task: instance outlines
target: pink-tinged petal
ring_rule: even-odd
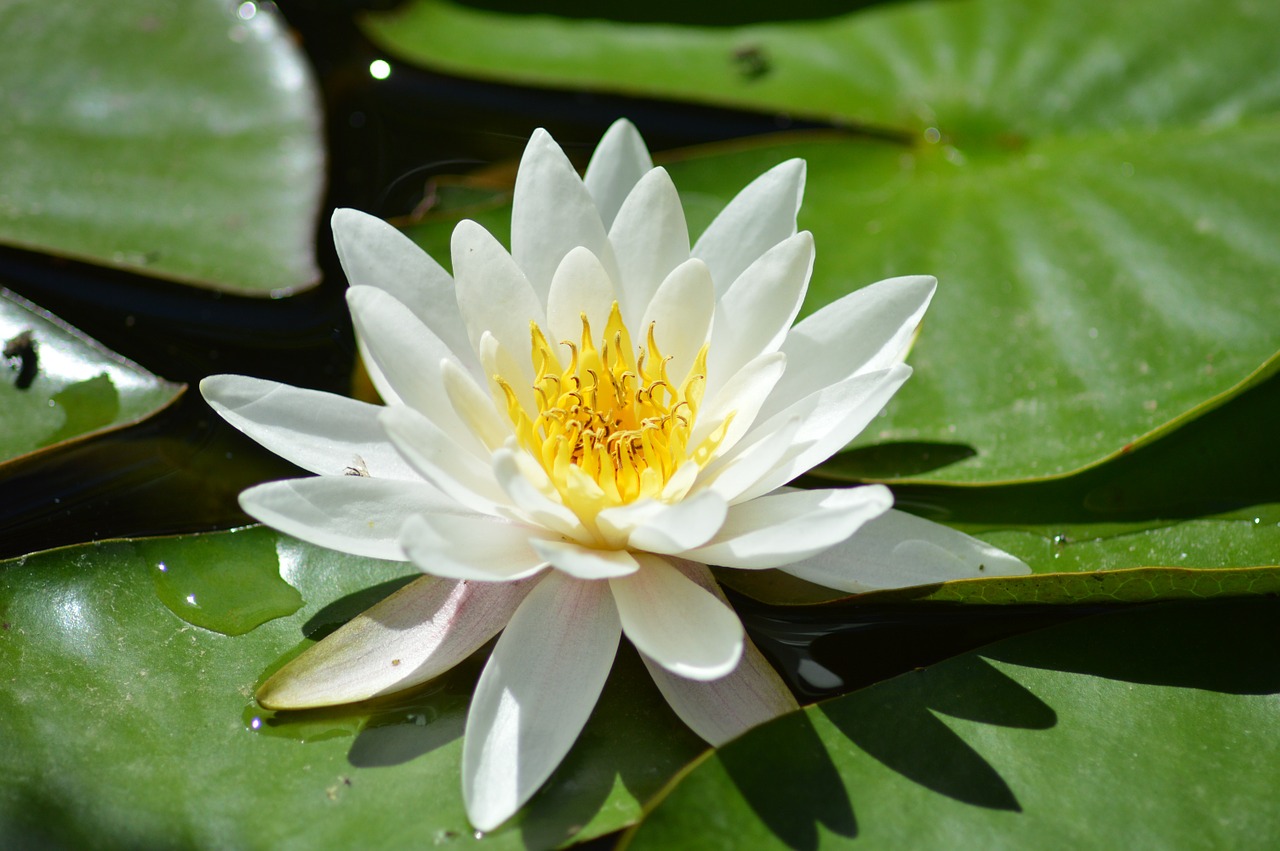
[[[744,632],[736,613],[714,595],[690,579],[664,558],[646,553],[634,553],[641,568],[631,576],[609,580],[623,630],[638,650],[674,674],[695,680],[711,680],[727,675],[736,667],[742,655]]]
[[[545,130],[539,129],[531,136],[518,169],[513,199],[511,241],[512,255],[544,305],[554,274],[564,256],[575,247],[584,246],[600,259],[611,278],[616,279],[616,265],[603,222],[591,195],[559,147]]]
[[[764,353],[776,351],[783,343],[804,299],[815,256],[812,234],[805,231],[780,242],[751,264],[726,291],[716,308],[717,315],[727,318],[714,327],[708,357],[707,397],[712,398],[725,381],[749,362]]]
[[[357,476],[326,476],[269,482],[243,491],[238,499],[243,510],[257,520],[277,530],[322,547],[361,556],[402,561],[408,558],[399,543],[400,529],[407,519],[421,512],[445,513],[453,517],[466,513],[465,509],[426,482],[414,482]]]
[[[855,375],[835,384],[822,388],[760,424],[739,445],[738,452],[766,438],[775,430],[788,427],[791,420],[799,416],[800,422],[791,448],[778,463],[734,499],[741,502],[761,496],[786,484],[839,451],[864,429],[911,374],[910,366],[899,364],[881,371]]]
[[[636,549],[659,553],[678,554],[707,542],[720,528],[726,516],[727,504],[719,495],[708,490],[695,496],[672,503],[646,499],[601,511],[597,517],[597,524],[608,537]]]
[[[597,208],[604,228],[610,228],[626,198],[633,188],[653,167],[648,150],[640,134],[631,122],[625,119],[618,119],[606,132],[598,144],[587,167],[583,181]]]
[[[397,229],[379,218],[351,209],[334,210],[332,228],[339,258],[352,286],[371,286],[385,291],[402,303],[449,348],[465,368],[474,373],[478,366],[460,318],[451,277],[437,262]]]
[[[928,276],[912,276],[889,279],[864,287],[826,306],[798,323],[787,336],[781,350],[788,355],[789,372],[764,410],[770,416],[822,387],[838,382],[851,375],[882,370],[901,362],[936,289],[936,279]]]
[[[573,745],[597,701],[613,663],[619,638],[618,614],[604,582],[583,582],[553,571],[542,579],[521,605],[498,642],[478,682],[467,718],[463,747],[463,794],[469,819],[478,830],[491,830],[510,818],[548,778]]]
[[[613,282],[597,257],[585,247],[576,247],[569,252],[557,268],[548,294],[547,311],[547,329],[550,343],[554,345],[566,340],[578,345],[583,333],[582,317],[585,315],[590,325],[594,344],[598,346],[616,297]],[[526,338],[530,333],[526,327]]]
[[[633,556],[625,550],[603,550],[579,545],[569,541],[536,539],[531,541],[532,548],[538,555],[554,567],[575,578],[585,580],[598,580],[625,576],[635,572],[640,566]]]
[[[805,179],[805,162],[794,158],[778,165],[763,174],[742,190],[715,219],[693,246],[692,255],[704,260],[710,268],[718,293],[724,293],[740,274],[772,247],[796,233],[796,218],[803,195]]]
[[[722,528],[709,543],[687,553],[689,558],[708,564],[747,569],[762,569],[778,567],[808,558],[847,539],[866,523],[885,513],[894,504],[891,492],[881,484],[862,487],[824,490],[785,490],[731,506]]]
[[[640,327],[639,323],[658,286],[679,265],[689,259],[690,250],[687,226],[682,205],[676,189],[665,169],[656,168],[641,178],[623,204],[610,229],[609,237],[614,249],[619,271],[618,298],[624,321],[632,328]]]
[[[375,366],[369,373],[379,393],[388,405],[405,404],[432,420],[458,447],[475,455],[483,455],[484,447],[449,404],[443,404],[446,394],[440,363],[447,361],[457,362],[455,356],[435,334],[418,320],[407,307],[377,287],[351,287],[346,294],[354,324],[366,353],[366,363]]]
[[[377,418],[382,406],[372,405],[341,396],[246,376],[218,375],[204,378],[200,384],[201,393],[213,409],[232,425],[274,453],[302,468],[321,475],[342,475],[349,472],[366,473],[372,477],[417,481],[421,479],[388,443]]]
[[[865,525],[846,541],[816,556],[781,568],[785,572],[814,583],[853,593],[882,589],[934,584],[954,579],[1022,575],[1030,572],[1030,568],[1019,559],[991,545],[939,524],[899,511],[891,510]]]
[[[454,228],[451,244],[458,304],[471,344],[480,353],[482,335],[489,334],[514,355],[522,370],[517,374],[506,373],[509,379],[530,383],[534,380],[533,368],[528,356],[531,344],[530,323],[545,324],[546,287],[536,293],[525,272],[490,233],[474,221],[464,220]]]
[[[303,709],[351,703],[406,689],[443,674],[468,657],[503,628],[532,587],[532,581],[508,583],[470,583],[422,576],[356,617],[277,671],[256,691],[259,704],[270,709]]]
[[[457,443],[433,422],[412,408],[401,406],[388,406],[379,414],[379,421],[394,446],[418,473],[456,501],[479,513],[498,514],[508,501],[493,476],[488,457],[482,459],[460,449]]]
[[[548,562],[532,549],[531,540],[546,533],[541,530],[482,515],[455,516],[419,513],[406,519],[400,531],[400,544],[408,558],[421,570],[430,574],[452,579],[486,582],[505,582],[529,577],[546,568]]]
[[[736,668],[726,676],[707,682],[678,677],[642,654],[642,658],[659,689],[678,716],[700,736],[717,748],[749,729],[798,708],[796,700],[781,678],[750,639],[745,638],[742,658]],[[705,565],[683,559],[672,559],[673,566],[727,606],[728,602]]]

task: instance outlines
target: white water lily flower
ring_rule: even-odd
[[[866,426],[911,372],[902,359],[936,285],[931,277],[894,278],[860,289],[795,324],[814,261],[813,238],[795,227],[805,176],[803,161],[790,160],[761,175],[730,203],[691,248],[681,203],[666,170],[654,168],[637,130],[622,120],[608,130],[581,179],[546,131],[533,134],[520,165],[515,189],[510,253],[478,224],[464,220],[452,234],[453,276],[383,221],[351,210],[336,211],[333,226],[365,365],[386,407],[246,377],[216,375],[201,384],[206,398],[231,424],[317,477],[267,483],[241,494],[243,509],[269,526],[318,545],[357,555],[410,561],[430,576],[417,580],[323,640],[272,677],[257,695],[267,708],[302,708],[347,703],[406,688],[442,674],[501,631],[469,709],[463,748],[463,791],[470,820],[485,831],[509,818],[551,774],[577,737],[603,687],[622,633],[638,649],[659,688],[684,722],[714,745],[796,706],[793,696],[748,638],[705,565],[781,570],[837,589],[856,591],[1027,571],[1019,560],[952,530],[891,510],[892,494],[882,486],[799,491],[783,486],[843,447]]]

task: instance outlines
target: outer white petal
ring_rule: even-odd
[[[633,329],[632,338],[637,347],[645,347],[649,326],[653,323],[655,340],[663,356],[669,358],[668,377],[678,386],[683,382],[694,362],[698,352],[707,339],[715,306],[714,288],[708,269],[701,260],[691,259],[674,269],[659,286],[643,315],[643,319],[638,328]]]
[[[640,566],[633,556],[625,550],[603,550],[582,546],[568,541],[542,540],[531,540],[531,546],[538,555],[554,567],[578,579],[595,580],[625,576],[635,572]]]
[[[477,352],[481,352],[481,338],[487,332],[516,357],[522,383],[532,383],[534,375],[530,357],[530,322],[545,324],[545,287],[537,294],[522,270],[496,239],[477,223],[466,219],[455,227],[452,237],[452,251],[458,303],[471,342]]]
[[[768,415],[778,411],[821,387],[834,383],[850,375],[884,369],[901,361],[936,288],[936,279],[925,275],[884,280],[853,292],[807,317],[790,330],[782,347],[789,360],[788,374],[766,407]]]
[[[775,430],[788,427],[788,423],[797,416],[801,421],[791,449],[764,475],[735,498],[739,502],[757,497],[781,487],[837,452],[863,430],[910,375],[911,368],[903,363],[881,371],[855,375],[835,384],[821,389],[789,407],[754,429],[740,445],[741,450],[767,437]]]
[[[763,174],[741,191],[720,213],[694,245],[692,255],[704,260],[710,267],[718,292],[723,293],[748,266],[773,246],[796,233],[796,218],[803,195],[805,179],[805,162],[794,158],[778,165]]]
[[[336,209],[331,219],[337,252],[351,286],[371,286],[384,290],[408,307],[422,323],[431,329],[471,372],[478,367],[466,337],[457,306],[452,279],[438,263],[397,229],[380,219],[352,209]]]
[[[401,530],[400,541],[404,551],[415,566],[427,573],[445,578],[486,582],[504,582],[528,577],[545,568],[548,563],[531,548],[530,541],[541,531],[532,528],[481,515],[451,516],[432,514],[420,514],[407,518]]]
[[[487,458],[483,460],[471,454],[459,451],[458,445],[432,421],[410,407],[390,406],[383,409],[379,416],[379,421],[394,446],[418,473],[457,502],[479,513],[496,514],[510,502],[495,480]]]
[[[497,644],[478,682],[467,718],[463,747],[463,794],[469,819],[478,830],[491,830],[512,816],[548,778],[572,746],[595,705],[613,663],[619,637],[619,621],[607,587],[603,582],[582,582],[552,571],[542,579],[521,605]]]
[[[717,315],[727,319],[716,324],[708,356],[707,396],[712,397],[728,378],[760,354],[777,350],[781,345],[804,299],[814,259],[813,236],[806,230],[779,243],[754,262],[729,288],[716,307]]]
[[[549,341],[553,346],[566,339],[578,346],[582,336],[582,315],[586,316],[590,324],[594,344],[598,346],[615,299],[614,285],[598,258],[586,248],[576,247],[569,252],[556,270],[548,295],[547,310],[547,327],[550,335]]]
[[[737,667],[726,676],[709,682],[692,680],[675,675],[642,654],[642,658],[659,689],[680,718],[706,741],[718,747],[749,729],[798,708],[795,698],[782,680],[751,640],[744,640],[744,654]],[[728,605],[705,565],[683,560],[673,560],[674,565],[687,576]]]
[[[724,523],[728,505],[719,495],[710,491],[672,503],[667,503],[655,500],[641,500],[625,505],[600,511],[596,519],[601,530],[636,549],[665,554],[678,554],[707,542]]]
[[[609,228],[628,194],[641,178],[652,169],[652,161],[643,139],[632,123],[625,119],[619,119],[607,130],[594,151],[583,178],[585,186],[594,200],[605,229]]]
[[[690,246],[684,211],[677,191],[665,169],[655,168],[643,177],[627,197],[609,231],[609,237],[614,249],[619,271],[618,298],[623,317],[629,327],[636,328],[658,285],[680,264],[689,259]]]
[[[400,403],[410,406],[432,420],[457,446],[474,454],[483,454],[483,445],[457,415],[452,406],[444,403],[446,395],[440,364],[447,360],[457,361],[451,351],[401,303],[381,289],[361,286],[349,288],[347,298],[353,321],[368,355],[365,362],[377,367],[370,370],[370,377],[388,405]]]
[[[360,556],[403,561],[408,558],[398,543],[401,526],[409,517],[424,511],[461,514],[466,510],[427,483],[353,476],[326,476],[270,482],[247,489],[240,494],[239,502],[245,512],[266,525],[318,546]]]
[[[584,246],[599,258],[612,278],[616,278],[616,266],[605,228],[591,195],[562,151],[546,131],[539,129],[531,136],[518,169],[513,200],[511,241],[512,255],[544,305],[556,269],[565,255],[575,247]]]
[[[942,525],[896,510],[891,510],[864,526],[847,541],[811,558],[780,568],[786,572],[811,582],[844,591],[854,592],[932,584],[954,579],[1027,574],[1031,570],[1019,559],[997,548]]]
[[[469,583],[422,576],[356,617],[277,671],[257,690],[258,703],[269,709],[303,709],[356,702],[408,688],[445,673],[480,647],[504,627],[532,586],[530,582],[502,583]]]
[[[690,679],[709,680],[724,676],[734,670],[742,654],[744,634],[741,623],[733,610],[661,557],[644,553],[635,553],[641,569],[630,576],[609,580],[623,630],[638,650],[671,672]]]
[[[232,425],[274,453],[308,471],[322,475],[341,475],[349,468],[363,471],[374,477],[416,481],[420,478],[389,445],[377,420],[381,407],[337,395],[244,376],[218,375],[204,378],[200,384],[201,393],[213,409]]]
[[[824,490],[788,491],[764,496],[731,507],[723,527],[708,544],[687,553],[687,557],[704,563],[746,569],[760,569],[777,567],[808,558],[847,539],[866,523],[883,514],[894,504],[891,492],[881,484],[862,487]]]

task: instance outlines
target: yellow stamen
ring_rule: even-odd
[[[564,503],[590,524],[601,509],[643,498],[660,498],[666,484],[686,460],[706,464],[725,435],[723,426],[695,447],[688,446],[705,386],[707,347],[703,345],[689,371],[677,385],[668,375],[669,358],[663,356],[657,344],[653,323],[646,331],[645,346],[636,349],[615,301],[598,344],[584,313],[580,341],[561,341],[568,354],[567,367],[535,322],[531,324],[531,360],[535,369],[533,403],[537,410],[526,410],[506,379],[495,375],[494,384],[500,390],[517,439],[541,465]]]

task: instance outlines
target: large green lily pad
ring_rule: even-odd
[[[0,343],[5,348],[0,363],[0,463],[31,452],[137,422],[169,405],[183,393],[185,385],[169,383],[110,350],[10,291],[0,288]]]
[[[227,533],[82,545],[0,563],[0,710],[6,725],[0,744],[0,843],[7,847],[202,848],[424,847],[471,844],[475,839],[463,813],[459,775],[462,725],[480,659],[412,694],[346,710],[273,715],[257,708],[250,695],[266,674],[324,634],[407,581],[410,567],[321,551],[259,527]],[[703,747],[667,708],[634,652],[622,653],[594,717],[554,778],[514,822],[486,837],[486,848],[542,848],[615,830],[637,819],[641,803]]]
[[[256,4],[209,0],[162,4],[133,0],[86,5],[76,0],[17,0],[0,5],[0,28],[6,35],[0,68],[0,242],[245,295],[282,295],[314,285],[320,276],[313,257],[314,229],[324,174],[318,98],[306,63],[273,11]]]
[[[1275,713],[1280,677],[1274,658],[1280,602],[1266,600],[1154,607],[1099,616],[1007,640],[776,720],[709,754],[675,784],[629,838],[628,849],[910,848],[1157,847],[1264,848],[1280,831],[1280,814],[1272,799],[1280,777],[1280,717]]]
[[[1202,1],[1159,5],[997,0],[905,4],[823,21],[730,28],[621,24],[486,12],[438,0],[417,0],[395,13],[367,18],[366,29],[390,50],[432,67],[501,79],[631,92],[775,110],[879,128],[876,135],[834,133],[780,137],[690,152],[669,163],[696,233],[749,178],[782,159],[799,155],[810,163],[802,226],[814,231],[819,251],[807,311],[881,277],[935,273],[941,286],[911,360],[917,373],[858,443],[925,446],[948,465],[909,473],[903,478],[962,483],[1039,479],[1072,473],[1141,446],[1277,371],[1280,253],[1272,236],[1280,222],[1280,179],[1269,164],[1280,143],[1280,55],[1260,33],[1280,27],[1280,6],[1240,2],[1228,10]],[[444,214],[412,233],[438,253],[454,217]],[[734,57],[748,47],[767,60],[769,72],[747,80]],[[501,233],[504,209],[479,216]]]

